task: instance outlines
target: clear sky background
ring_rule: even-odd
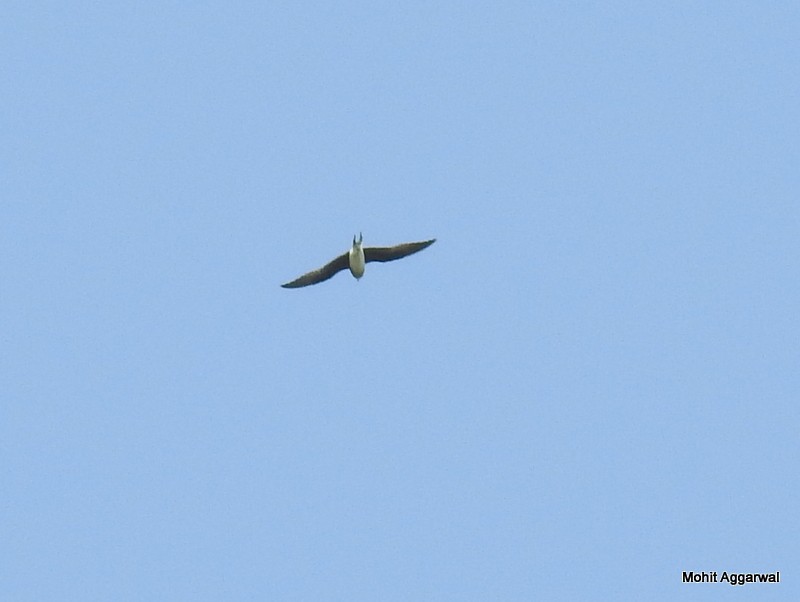
[[[0,8],[0,397],[0,598],[10,601],[201,600],[797,600],[800,595],[800,242],[800,4],[796,2],[485,2],[10,2]],[[359,283],[346,272],[319,286],[287,291],[278,286],[344,252],[357,232],[372,246],[437,237],[430,249],[395,264],[371,264]],[[781,571],[781,585],[684,585],[682,571]]]

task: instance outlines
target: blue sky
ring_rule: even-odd
[[[376,2],[72,3],[11,1],[0,10],[3,104],[0,155],[0,314],[1,448],[0,596],[5,600],[637,600],[798,599],[799,552],[800,234],[800,6],[796,3],[536,3]],[[346,272],[317,287],[286,291],[278,285],[342,253],[357,231],[373,246],[437,237],[434,246],[399,263],[370,265],[359,283]],[[682,585],[682,571],[782,572],[781,585]]]

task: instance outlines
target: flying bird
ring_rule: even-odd
[[[436,239],[419,242],[405,243],[390,247],[362,247],[363,236],[359,234],[358,241],[354,235],[352,246],[349,251],[344,253],[317,270],[311,271],[288,283],[280,285],[284,288],[298,288],[320,283],[329,279],[339,272],[347,268],[357,280],[363,276],[365,269],[365,264],[371,262],[386,262],[396,260],[418,252],[433,244]]]

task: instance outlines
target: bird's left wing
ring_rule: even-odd
[[[321,268],[307,273],[291,282],[281,285],[284,288],[298,288],[316,284],[328,280],[340,271],[349,267],[349,253],[344,253]]]

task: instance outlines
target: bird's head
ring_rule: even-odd
[[[358,240],[357,240],[355,235],[354,234],[353,241],[353,246],[356,247],[360,247],[363,241],[363,236],[360,232],[359,235]]]

